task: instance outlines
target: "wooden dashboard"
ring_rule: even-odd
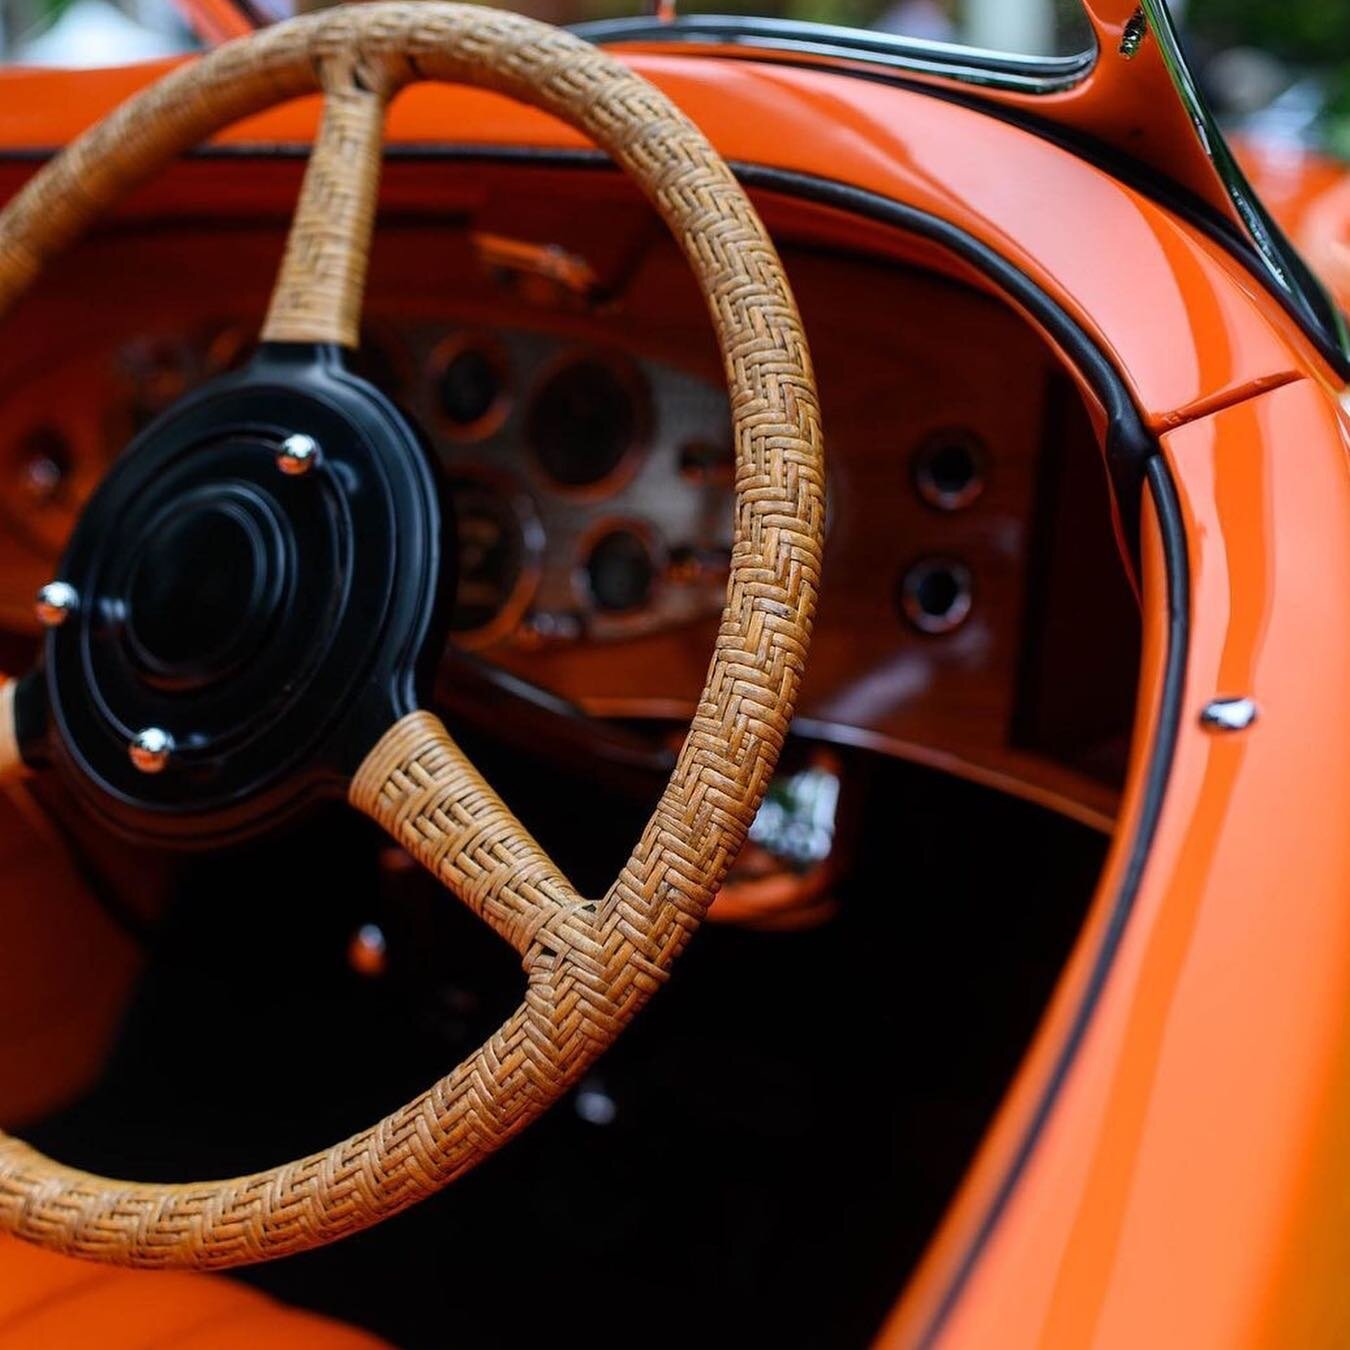
[[[456,642],[603,717],[687,718],[711,653],[730,537],[729,423],[716,350],[697,294],[663,229],[620,177],[604,171],[426,160],[391,162],[373,260],[363,368],[412,412],[447,469],[461,521]],[[1104,829],[1112,820],[1132,711],[1139,622],[1114,543],[1100,454],[1083,404],[1052,350],[1009,306],[894,237],[860,241],[847,222],[765,197],[805,321],[819,375],[828,441],[831,499],[825,585],[798,729],[815,737],[917,759],[1033,797]],[[190,386],[246,357],[264,309],[299,176],[297,160],[189,160],[53,269],[0,333],[0,627],[32,634],[31,595],[53,573],[72,520],[108,465],[140,427]],[[13,190],[28,167],[0,165],[0,192]]]

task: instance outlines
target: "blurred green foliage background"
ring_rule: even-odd
[[[1190,0],[1186,16],[1189,29],[1211,49],[1239,46],[1255,48],[1270,53],[1296,71],[1306,71],[1319,80],[1327,93],[1319,130],[1325,147],[1350,160],[1350,0]]]

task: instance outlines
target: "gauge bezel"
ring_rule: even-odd
[[[458,501],[457,485],[462,482],[486,488],[509,506],[520,530],[522,551],[522,569],[506,603],[489,622],[472,629],[449,630],[449,641],[462,650],[481,651],[503,641],[519,628],[529,611],[542,579],[546,537],[545,530],[532,496],[513,474],[474,463],[464,465],[449,463],[444,468],[452,501]],[[462,582],[463,576],[457,571],[457,581]]]
[[[669,547],[657,525],[640,517],[617,513],[596,519],[578,536],[572,572],[572,588],[587,626],[591,636],[608,638],[646,630],[661,590],[668,584]],[[641,540],[652,563],[652,585],[646,598],[641,604],[620,610],[607,609],[598,603],[592,587],[588,564],[595,547],[603,537],[619,532],[633,534]]]
[[[955,633],[967,624],[975,610],[977,585],[974,569],[963,559],[945,554],[934,554],[916,558],[903,569],[897,588],[899,605],[904,617],[914,631],[926,638],[940,638]],[[925,582],[937,573],[946,573],[953,581],[956,588],[953,602],[943,614],[934,613],[923,605],[920,593]]]
[[[515,402],[512,361],[506,347],[494,333],[480,328],[467,328],[454,331],[439,339],[433,346],[423,362],[422,376],[425,382],[423,396],[436,433],[457,444],[472,444],[486,440],[501,431],[513,411]],[[453,361],[471,350],[478,352],[486,357],[498,378],[498,390],[487,411],[471,423],[459,423],[445,414],[440,395],[441,382]]]
[[[913,451],[911,458],[911,476],[914,488],[921,501],[930,508],[943,513],[956,513],[973,505],[987,491],[991,456],[985,439],[970,427],[949,425],[934,428],[924,435]],[[948,448],[961,448],[969,457],[971,472],[969,478],[961,488],[955,490],[943,487],[934,472],[935,461]]]
[[[521,437],[531,478],[544,490],[576,502],[599,502],[617,494],[631,482],[651,449],[656,423],[653,393],[648,376],[638,363],[621,352],[584,344],[567,345],[541,364],[533,374],[528,395],[522,408]],[[575,485],[563,482],[552,474],[543,463],[531,432],[531,420],[541,395],[551,382],[570,368],[582,365],[597,365],[607,370],[626,393],[632,415],[633,430],[619,458],[608,472],[591,482]]]

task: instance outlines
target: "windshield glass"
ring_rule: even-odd
[[[1254,141],[1311,146],[1350,158],[1350,3],[1321,0],[1167,0],[1206,95],[1224,122]],[[836,33],[815,36],[826,45],[839,43],[838,29],[855,29],[875,54],[893,37],[914,53],[914,43],[951,44],[1014,57],[1073,58],[1092,51],[1094,38],[1080,0],[506,0],[510,7],[550,22],[573,25],[675,14],[690,24],[716,29],[719,15],[755,27],[757,37],[766,23],[830,25]],[[202,9],[205,0],[0,0],[0,64],[80,66],[117,65],[189,50],[198,43],[187,21]],[[333,2],[329,0],[228,0],[258,27]]]
[[[126,4],[105,0],[0,0],[0,65],[80,67],[116,66],[178,54],[198,45],[187,20],[186,11],[171,0],[127,0]]]
[[[709,15],[819,23],[866,30],[870,32],[974,47],[1021,56],[1071,56],[1092,49],[1091,28],[1078,0],[675,0],[673,10],[681,16]],[[523,0],[508,7],[553,23],[568,25],[639,16],[652,10],[623,0]],[[264,21],[276,21],[310,5],[304,0],[244,0]]]
[[[680,14],[722,14],[800,20],[865,29],[875,33],[971,47],[1018,56],[1073,56],[1092,49],[1092,31],[1078,0],[744,0],[730,5],[712,0],[682,0],[677,9]]]

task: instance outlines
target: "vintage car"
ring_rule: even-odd
[[[1082,0],[1088,52],[1025,57],[840,26],[662,12],[572,27],[444,0],[377,0],[270,23],[252,3],[192,0],[204,54],[102,70],[4,69],[0,80],[0,778],[0,1347],[287,1346],[1342,1346],[1350,1342],[1350,344],[1341,311],[1250,186],[1207,110],[1162,0]],[[1345,192],[1321,181],[1322,238],[1347,244]]]

